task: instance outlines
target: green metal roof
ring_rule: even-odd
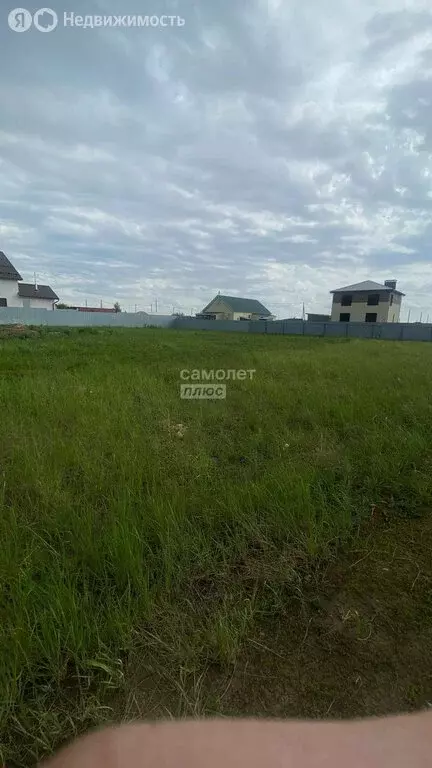
[[[204,308],[203,313],[207,311],[210,306],[217,300],[221,300],[229,307],[231,311],[236,313],[240,312],[258,314],[262,316],[270,316],[271,312],[260,302],[257,300],[237,297],[233,297],[221,295],[218,295]]]

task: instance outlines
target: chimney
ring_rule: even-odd
[[[391,280],[385,280],[384,286],[385,284],[385,286],[394,290],[396,289],[397,281],[393,279]]]

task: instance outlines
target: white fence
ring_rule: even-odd
[[[154,315],[143,313],[113,313],[83,312],[75,310],[53,310],[30,308],[0,308],[0,325],[16,324],[78,327],[93,326],[118,327],[144,327],[155,324],[159,327],[168,327],[174,319],[170,316]]]

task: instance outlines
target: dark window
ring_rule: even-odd
[[[365,317],[365,321],[368,322],[376,322],[377,320],[377,313],[366,313]]]
[[[370,306],[377,306],[379,303],[379,294],[370,294],[368,297],[367,305]]]
[[[0,307],[7,307],[7,299],[5,298],[0,298]]]
[[[347,295],[342,295],[341,304],[341,306],[351,306],[352,302],[352,295],[346,294]]]
[[[350,313],[340,313],[340,322],[349,322],[350,320]]]
[[[394,295],[392,294],[391,293],[390,300],[390,306],[394,305],[393,304]]]

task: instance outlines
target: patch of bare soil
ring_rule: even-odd
[[[200,674],[189,674],[185,665],[183,676],[169,684],[170,675],[160,678],[156,667],[152,670],[143,659],[135,660],[119,715],[128,719],[188,715],[252,716],[294,718],[353,718],[411,711],[432,705],[432,517],[430,513],[414,520],[372,521],[355,542],[319,571],[298,596],[287,595],[286,604],[271,621],[264,619],[244,643],[236,663],[230,669],[209,665]]]

